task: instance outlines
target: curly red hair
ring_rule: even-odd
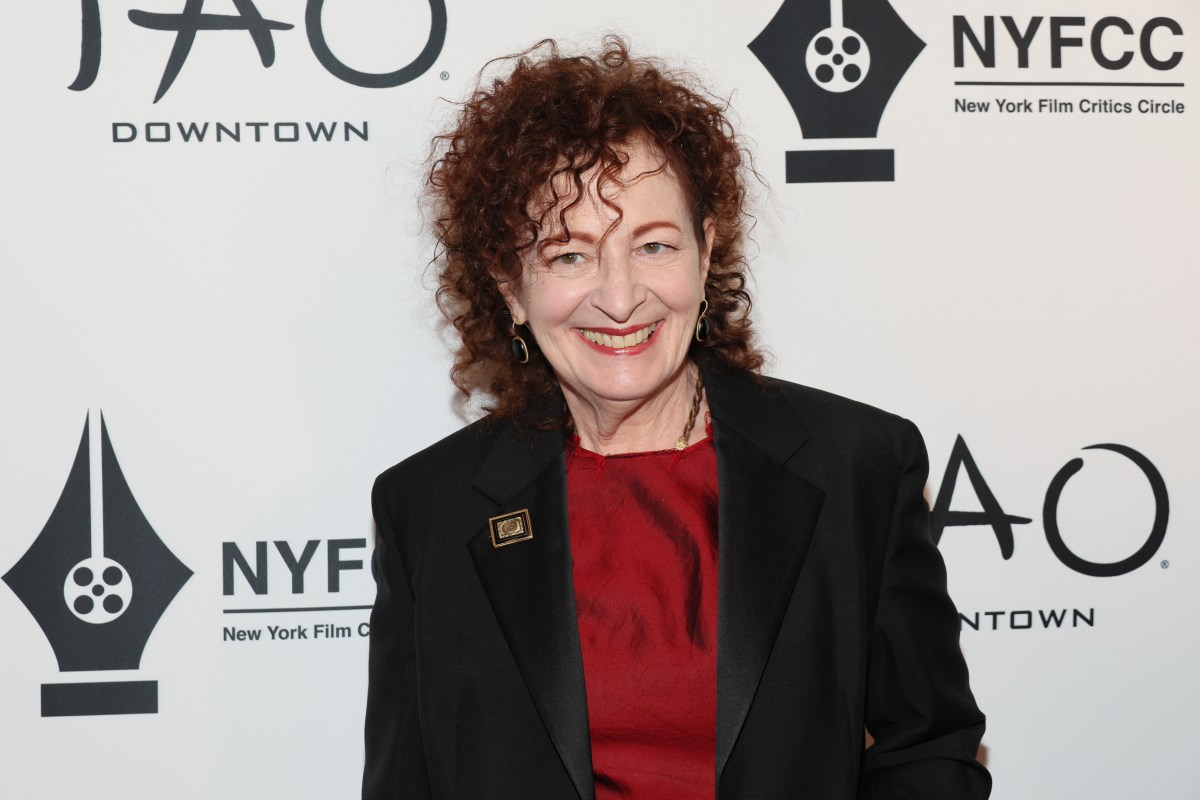
[[[434,138],[427,192],[432,208],[437,241],[438,305],[462,340],[450,374],[455,386],[466,395],[479,388],[491,395],[487,410],[493,418],[516,417],[557,387],[554,372],[528,336],[530,362],[519,364],[511,356],[512,322],[496,281],[518,279],[522,269],[521,251],[539,243],[550,208],[531,216],[536,196],[565,178],[576,189],[571,204],[582,199],[587,172],[596,168],[602,180],[616,176],[627,157],[622,147],[637,138],[659,150],[691,200],[698,239],[703,242],[703,221],[712,219],[715,229],[705,290],[711,331],[704,344],[732,371],[758,373],[763,363],[751,326],[744,248],[748,218],[744,208],[748,158],[724,112],[724,105],[705,92],[691,75],[670,69],[657,59],[632,57],[624,40],[609,35],[596,55],[564,56],[554,40],[543,40],[524,52],[490,62],[512,64],[507,76],[480,81],[471,98],[461,106],[454,129]],[[564,208],[555,215],[565,232]]]

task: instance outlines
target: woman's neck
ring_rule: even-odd
[[[671,381],[658,392],[648,397],[631,400],[615,400],[583,395],[564,385],[563,391],[581,447],[604,455],[672,449],[676,445],[688,420],[695,397],[698,368],[686,361]],[[706,398],[702,398],[696,418],[700,423],[694,424],[689,432],[689,442],[703,438],[703,420],[707,407]]]

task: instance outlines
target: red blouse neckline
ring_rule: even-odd
[[[704,428],[705,436],[681,450],[673,448],[667,449],[608,454],[597,453],[582,446],[580,437],[575,433],[571,433],[567,438],[567,445],[570,456],[582,456],[601,463],[610,459],[645,458],[668,456],[676,458],[680,457],[712,443],[713,435],[711,416],[706,413]]]

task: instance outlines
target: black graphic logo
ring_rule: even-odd
[[[1006,514],[984,478],[963,437],[958,435],[954,444],[931,516],[932,539],[935,543],[939,542],[946,527],[985,525],[992,528],[1004,560],[1012,558],[1015,548],[1013,524],[1029,524],[1033,519],[1014,515]],[[955,492],[960,468],[965,471],[983,511],[954,511],[949,508]]]
[[[1149,562],[1159,550],[1166,536],[1169,514],[1169,497],[1164,479],[1152,462],[1140,452],[1122,444],[1096,444],[1083,449],[1113,451],[1132,461],[1142,472],[1151,488],[1155,505],[1155,515],[1149,536],[1131,556],[1115,562],[1093,562],[1083,559],[1068,548],[1061,534],[1058,522],[1058,505],[1067,481],[1083,468],[1083,458],[1074,458],[1062,467],[1050,482],[1043,505],[1043,523],[1047,541],[1053,553],[1064,565],[1081,574],[1096,577],[1112,577],[1129,573]],[[946,527],[982,525],[992,528],[1004,560],[1012,559],[1015,549],[1013,525],[1029,524],[1032,519],[1006,513],[985,480],[963,437],[959,435],[955,441],[931,515],[932,541],[939,543]],[[950,509],[960,469],[964,470],[982,509],[978,511],[956,511]]]
[[[142,654],[156,623],[192,573],[161,541],[139,508],[122,473],[102,418],[97,432],[89,415],[66,485],[44,528],[24,555],[3,578],[37,621],[50,643],[61,671],[138,670]],[[42,716],[68,716],[157,712],[157,681],[42,684]]]
[[[887,103],[908,68],[924,47],[924,42],[909,29],[886,0],[829,0],[828,5],[812,0],[785,0],[774,18],[749,46],[787,96],[806,139],[874,138]],[[860,150],[794,150],[786,153],[786,182],[890,181],[894,179],[894,151],[878,149]]]
[[[1118,444],[1098,444],[1083,448],[1089,450],[1100,449],[1120,453],[1138,466],[1150,484],[1155,502],[1155,516],[1149,537],[1134,554],[1120,561],[1109,563],[1090,562],[1074,554],[1063,541],[1057,519],[1058,502],[1068,480],[1082,469],[1084,461],[1079,458],[1072,459],[1055,475],[1046,493],[1043,514],[1043,522],[1048,543],[1059,560],[1077,572],[1094,577],[1110,577],[1126,574],[1151,560],[1165,539],[1169,514],[1169,502],[1165,482],[1156,467],[1144,455],[1129,447]]]
[[[1068,49],[1078,49],[1080,53],[1072,67],[1087,64],[1088,58],[1097,66],[1110,71],[1123,70],[1138,60],[1155,71],[1169,71],[1178,66],[1184,55],[1181,50],[1166,50],[1164,43],[1169,40],[1172,46],[1183,34],[1182,26],[1173,18],[1153,17],[1136,30],[1134,24],[1122,17],[1106,16],[1092,23],[1086,50],[1083,35],[1089,23],[1085,17],[1049,16],[1047,25],[1043,16],[1033,16],[1023,23],[1012,16],[1000,16],[1008,41],[1002,36],[998,48],[995,15],[983,15],[979,31],[965,15],[955,15],[953,19],[955,69],[964,69],[968,44],[982,69],[997,69],[997,51],[1011,63],[1014,54],[1017,70],[1030,70],[1030,51],[1044,44],[1049,53],[1051,70],[1063,69]],[[1039,85],[1123,85],[1119,83],[1058,83],[1041,81]],[[957,82],[961,85],[995,85],[990,81],[977,82]],[[1007,81],[1000,85],[1026,85],[1025,81]],[[1156,85],[1151,82],[1131,85]]]
[[[181,13],[163,13],[132,10],[127,15],[133,24],[149,29],[174,32],[176,37],[154,99],[155,104],[165,95],[180,72],[200,31],[246,31],[257,51],[262,65],[269,68],[275,61],[274,31],[287,31],[295,28],[292,24],[264,18],[251,0],[232,0],[237,14],[216,14],[203,12],[204,0],[185,0]],[[357,86],[369,88],[391,88],[407,83],[425,73],[439,56],[446,36],[447,20],[445,0],[428,0],[431,13],[430,31],[423,49],[409,65],[388,73],[366,73],[344,64],[332,51],[325,40],[322,15],[325,0],[307,0],[305,21],[310,48],[323,67],[338,79]],[[78,75],[68,89],[79,91],[88,89],[97,78],[102,54],[102,31],[98,0],[81,0],[82,30],[80,66]]]

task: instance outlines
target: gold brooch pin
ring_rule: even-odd
[[[528,509],[521,510],[493,517],[489,519],[493,547],[497,548],[521,541],[532,539],[533,536]]]

